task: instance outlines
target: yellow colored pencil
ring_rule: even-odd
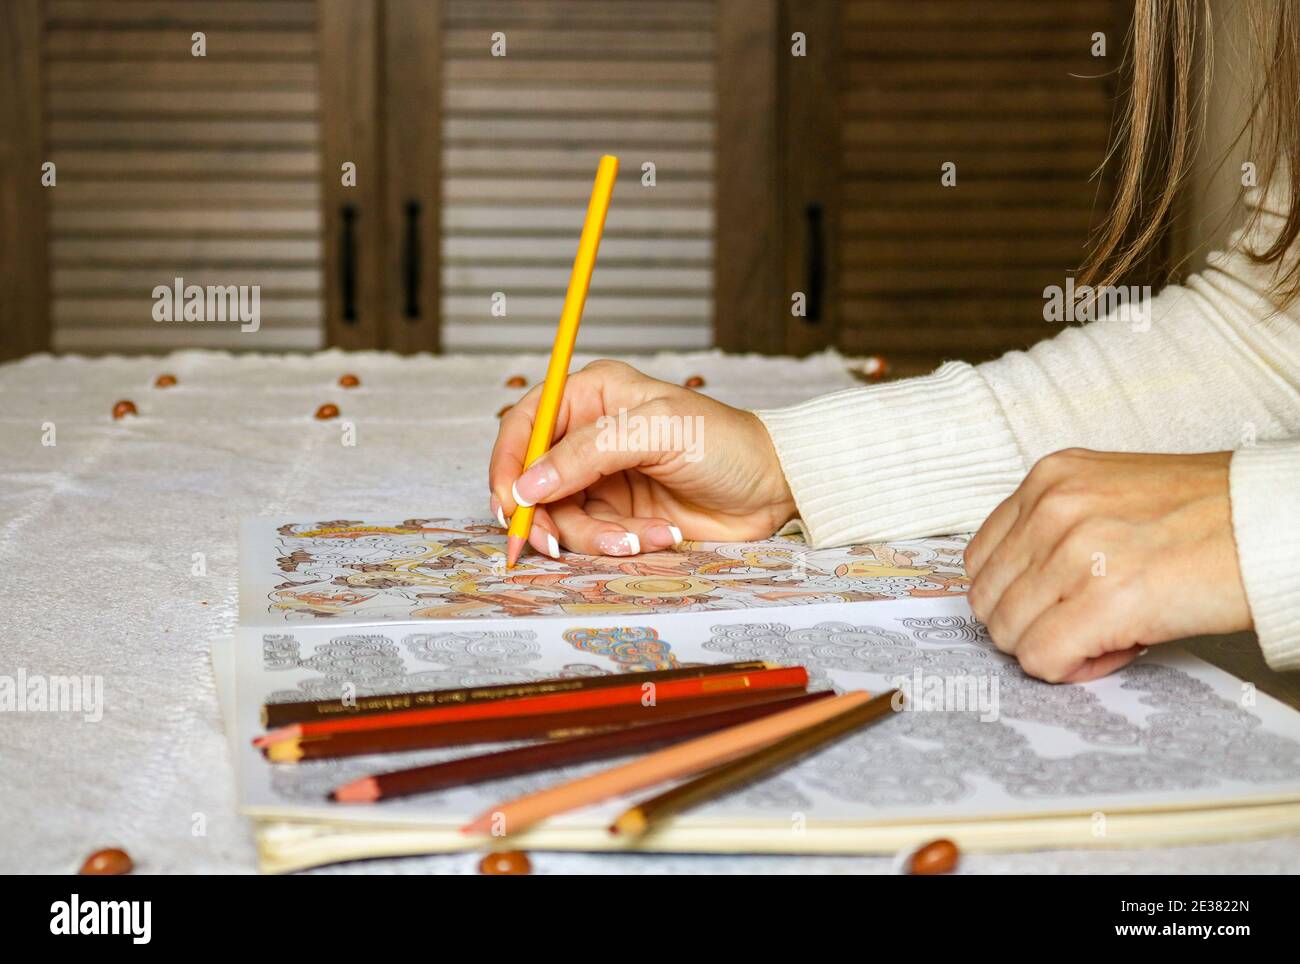
[[[618,170],[618,158],[605,154],[599,163],[573,267],[524,461],[525,469],[551,448],[557,418],[577,335]],[[508,530],[507,569],[514,566],[526,543],[533,523],[534,507],[530,504],[519,506],[512,516]]]
[[[548,817],[671,780],[692,776],[861,705],[870,699],[870,693],[855,691],[836,697],[822,700],[666,748],[628,763],[495,806],[460,829],[462,833],[504,835],[518,833]]]

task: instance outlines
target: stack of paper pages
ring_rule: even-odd
[[[213,647],[244,811],[255,817],[263,870],[278,872],[342,860],[485,847],[457,828],[495,803],[613,764],[600,762],[369,805],[330,803],[329,790],[363,775],[481,752],[482,746],[272,765],[252,746],[265,702],[327,699],[758,659],[806,666],[814,689],[904,689],[908,709],[771,777],[684,815],[636,843],[634,849],[683,852],[886,853],[941,835],[970,850],[1155,845],[1300,832],[1300,714],[1175,646],[1157,647],[1115,676],[1084,685],[1049,685],[1031,679],[993,646],[965,603],[961,537],[819,551],[790,538],[747,544],[684,543],[675,550],[626,559],[528,554],[515,570],[504,570],[505,533],[494,524],[443,520],[246,520],[241,532],[240,629]],[[514,849],[602,850],[628,847],[605,828],[628,800],[615,800],[548,821],[508,843]]]

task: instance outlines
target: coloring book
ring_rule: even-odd
[[[1050,685],[1030,678],[994,646],[964,601],[963,536],[818,551],[786,538],[743,544],[685,543],[672,551],[622,559],[565,554],[553,561],[530,553],[516,570],[503,569],[504,531],[484,522],[439,519],[302,521],[257,519],[244,523],[241,544],[241,628],[213,650],[238,772],[242,808],[257,819],[263,867],[274,872],[349,858],[484,847],[482,839],[459,835],[457,827],[497,802],[611,765],[605,761],[369,805],[331,803],[328,790],[363,775],[485,751],[473,746],[272,766],[252,747],[262,704],[649,670],[750,659],[802,665],[810,672],[810,689],[903,689],[907,709],[774,775],[676,818],[635,847],[675,851],[882,852],[944,834],[968,849],[1135,845],[1300,831],[1300,714],[1176,646],[1155,647],[1120,673],[1085,685]],[[603,829],[628,800],[614,800],[552,819],[509,843],[515,848],[602,849],[627,846]]]

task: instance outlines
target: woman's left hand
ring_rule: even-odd
[[[1082,682],[1110,673],[1133,660],[1143,647],[1188,636],[1239,631],[1252,626],[1232,531],[1228,469],[1231,452],[1188,455],[1124,454],[1071,449],[1042,458],[1010,497],[994,510],[966,549],[965,560],[972,579],[969,602],[1001,651],[1014,655],[1028,674],[1053,682]]]

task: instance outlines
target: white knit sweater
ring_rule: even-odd
[[[1206,270],[1160,292],[1152,301],[1149,325],[1132,322],[1126,312],[1066,330],[1028,350],[976,366],[950,361],[931,375],[824,396],[790,408],[757,413],[768,428],[799,508],[802,527],[810,542],[818,546],[975,530],[1044,454],[1074,446],[1111,451],[1182,453],[1233,450],[1229,481],[1234,531],[1246,591],[1263,652],[1274,669],[1300,668],[1300,305],[1279,314],[1268,299],[1273,269],[1256,266],[1242,253],[1240,232],[1226,253],[1211,254]],[[1277,230],[1287,209],[1276,194],[1249,202],[1262,210],[1251,244]]]

